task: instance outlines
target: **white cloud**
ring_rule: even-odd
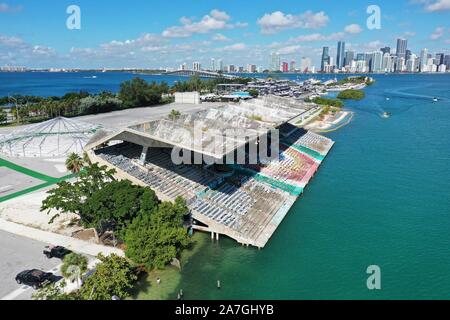
[[[444,35],[445,31],[446,30],[442,27],[437,27],[434,31],[430,36],[430,40],[434,40],[433,41],[440,39]]]
[[[286,55],[297,53],[303,48],[302,46],[298,45],[291,45],[293,46],[288,46],[280,48],[278,51],[279,54]]]
[[[55,50],[53,48],[45,46],[39,45],[35,45],[32,50],[32,53],[36,55],[49,56],[51,56],[55,54]]]
[[[11,37],[0,35],[0,46],[2,46],[10,48],[14,48],[19,49],[28,47],[28,46],[25,42],[25,41],[20,38],[16,37]]]
[[[435,0],[437,1],[430,2],[426,4],[425,9],[426,11],[431,12],[443,11],[450,10],[450,0]]]
[[[227,51],[242,51],[247,49],[247,46],[243,43],[237,43],[235,44],[226,46],[224,47],[218,48],[214,51],[220,51],[218,52]]]
[[[271,13],[266,13],[264,16],[257,20],[257,24],[261,26],[261,32],[267,34],[272,34],[287,29],[293,29],[297,28],[306,29],[317,29],[326,26],[330,18],[322,11],[315,13],[311,11],[307,11],[302,14],[298,15],[286,14],[280,11],[276,11]]]
[[[210,13],[213,18],[218,19],[216,20],[226,21],[230,20],[230,17],[226,12],[215,9],[213,9]]]
[[[21,6],[17,6],[13,7],[5,3],[0,3],[0,13],[8,13],[21,11],[23,7]]]
[[[350,24],[345,27],[344,31],[351,34],[357,34],[362,32],[363,31],[361,27],[357,24]]]
[[[321,41],[325,41],[340,40],[345,37],[345,33],[343,32],[338,32],[327,35],[324,35],[319,33],[315,33],[306,35],[303,35],[293,38],[290,39],[289,42],[308,42]]]
[[[191,36],[194,34],[203,34],[208,33],[212,31],[222,30],[227,28],[242,27],[247,26],[247,24],[239,22],[240,23],[233,24],[227,23],[231,18],[226,12],[215,9],[208,14],[204,16],[200,21],[194,21],[191,19],[183,17],[180,21],[182,25],[180,26],[174,26],[170,27],[163,31],[162,36],[168,38],[186,38]]]
[[[218,33],[216,34],[212,37],[212,40],[217,41],[230,41],[231,39],[222,34]]]

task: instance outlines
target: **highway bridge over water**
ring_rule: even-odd
[[[175,71],[172,71],[164,73],[167,75],[186,76],[187,77],[194,76],[198,76],[204,78],[218,78],[233,79],[238,78],[238,76],[227,74],[223,74],[215,72],[208,71],[204,71],[184,70],[179,70]]]

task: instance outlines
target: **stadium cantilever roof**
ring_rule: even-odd
[[[228,105],[188,114],[182,115],[173,120],[169,118],[154,120],[125,128],[111,135],[98,135],[98,138],[94,137],[85,148],[90,149],[111,140],[123,140],[150,147],[177,147],[217,158],[223,158],[226,154],[247,143],[257,139],[257,137],[264,135],[270,130],[294,118],[310,109],[312,105],[300,102],[287,106],[283,98],[273,97],[266,97],[262,99],[256,99],[235,105]]]
[[[6,135],[0,136],[0,153],[7,156],[18,157],[57,157],[66,156],[71,153],[82,153],[84,147],[94,134],[100,127],[95,125],[90,124],[62,117],[58,117],[44,122],[18,129]]]

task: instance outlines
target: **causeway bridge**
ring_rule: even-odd
[[[200,70],[202,71],[192,70],[179,70],[175,71],[170,71],[163,74],[169,75],[184,76],[189,77],[194,76],[198,76],[202,78],[217,78],[234,79],[238,78],[238,76],[227,74],[217,73],[219,72],[206,71]]]

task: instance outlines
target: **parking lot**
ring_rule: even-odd
[[[54,268],[58,267],[62,262],[58,259],[47,259],[43,253],[43,249],[47,244],[5,232],[0,230],[0,291],[0,299],[8,298],[11,299],[30,299],[34,290],[25,286],[18,285],[15,280],[15,276],[21,271],[29,269],[39,269],[46,271],[55,272]]]

